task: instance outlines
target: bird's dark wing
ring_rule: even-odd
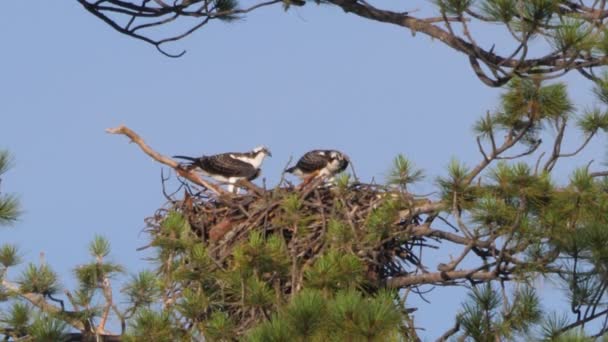
[[[326,167],[330,160],[329,154],[322,150],[314,150],[308,152],[301,157],[297,163],[296,167],[305,173],[311,173],[320,170],[325,167]]]
[[[229,152],[211,156],[206,156],[199,159],[197,166],[203,170],[211,174],[219,174],[228,177],[243,177],[248,179],[255,176],[259,171],[251,165],[242,161],[231,157]]]
[[[249,181],[252,181],[258,177],[261,173],[261,169],[259,168],[254,171],[256,172],[247,177],[248,182]]]

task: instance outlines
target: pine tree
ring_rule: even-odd
[[[605,298],[608,287],[608,172],[576,157],[594,137],[608,130],[608,74],[598,75],[595,68],[606,65],[608,45],[604,20],[608,15],[605,1],[519,0],[434,0],[434,16],[426,17],[374,7],[371,2],[355,0],[242,2],[218,0],[148,1],[78,1],[88,10],[121,32],[155,45],[162,52],[162,44],[179,39],[215,20],[232,21],[261,7],[282,4],[288,10],[291,6],[332,5],[365,19],[395,25],[429,36],[468,56],[474,73],[487,85],[505,87],[497,109],[481,117],[473,127],[481,161],[469,166],[454,158],[443,175],[434,180],[438,196],[417,196],[409,192],[413,183],[432,182],[407,156],[397,155],[384,184],[368,184],[349,175],[339,176],[331,187],[317,182],[301,187],[284,182],[270,190],[247,185],[248,192],[234,197],[223,193],[172,162],[151,153],[152,157],[174,168],[183,179],[183,193],[176,190],[146,222],[156,267],[128,276],[122,266],[108,261],[111,250],[107,239],[98,236],[89,244],[90,262],[75,266],[76,289],[62,289],[57,274],[44,262],[25,264],[19,273],[11,273],[23,258],[16,245],[0,245],[2,272],[0,330],[7,340],[46,341],[216,341],[239,340],[262,341],[419,341],[416,310],[436,310],[435,305],[412,307],[411,297],[434,288],[466,286],[468,293],[454,319],[454,326],[443,333],[423,326],[440,340],[487,341],[534,340],[587,341],[606,336],[608,315]],[[552,79],[574,69],[593,81],[599,105],[584,111],[573,106],[565,85]],[[497,23],[513,38],[512,44],[500,48],[478,46],[472,28]],[[552,312],[534,286],[539,279],[547,279],[563,290],[569,312]],[[201,21],[184,35],[156,38],[151,34],[162,33],[165,23],[193,17]],[[19,217],[17,198],[0,193],[0,225],[9,225]],[[566,136],[583,136],[576,150],[562,151]],[[109,132],[125,134],[150,153],[139,137],[123,126]],[[565,182],[558,172],[566,161],[577,165]],[[0,153],[0,176],[7,170],[11,160],[6,152]],[[121,290],[111,286],[116,278],[127,279]],[[457,254],[447,255],[444,245],[458,247]],[[441,263],[430,262],[428,254],[440,255]],[[538,49],[531,41],[541,41],[548,45]]]
[[[447,175],[435,180],[441,196],[437,198],[419,198],[407,191],[410,184],[424,180],[424,173],[402,154],[396,157],[385,185],[362,183],[347,176],[339,177],[333,186],[294,187],[288,184],[233,197],[219,196],[187,186],[183,196],[175,196],[148,221],[151,245],[156,251],[156,280],[145,273],[133,279],[130,289],[139,289],[131,300],[137,316],[127,335],[134,340],[165,336],[187,340],[197,335],[209,340],[243,339],[252,341],[333,340],[419,340],[413,307],[408,307],[408,296],[427,290],[432,285],[469,287],[470,294],[455,317],[455,327],[438,336],[440,341],[453,337],[476,341],[555,338],[587,338],[583,325],[608,317],[602,300],[607,286],[604,266],[608,237],[605,233],[607,196],[606,172],[592,172],[588,163],[575,170],[566,184],[556,180],[555,166],[582,151],[593,137],[608,129],[608,115],[604,107],[578,113],[571,103],[564,84],[517,78],[507,84],[498,110],[481,118],[474,126],[482,161],[471,167],[455,160],[448,166]],[[549,278],[569,290],[565,299],[571,303],[572,315],[547,312],[533,284],[541,277]],[[461,246],[460,255],[435,265],[426,261],[429,250],[442,247],[442,241]],[[584,138],[576,151],[562,152],[562,141],[572,125]],[[555,132],[547,154],[541,152],[548,130]],[[595,91],[602,102],[605,87],[600,83]],[[114,131],[134,136],[124,127]],[[591,334],[603,336],[605,328]],[[153,310],[149,303],[161,303]]]
[[[564,183],[555,171],[558,164],[574,160],[594,136],[608,129],[608,82],[599,82],[595,91],[603,105],[579,113],[569,100],[566,87],[562,83],[516,78],[506,86],[497,110],[480,118],[474,127],[481,158],[473,167],[454,160],[449,164],[445,175],[435,180],[439,196],[421,197],[408,192],[413,183],[426,181],[425,174],[403,155],[396,156],[385,184],[368,184],[343,174],[330,184],[315,181],[301,187],[284,182],[271,189],[259,189],[249,183],[249,191],[234,196],[208,187],[171,160],[154,154],[139,136],[124,126],[109,132],[124,133],[158,161],[170,164],[184,178],[181,186],[156,213],[146,220],[156,267],[129,276],[120,265],[107,261],[111,251],[107,239],[97,236],[89,245],[91,261],[75,266],[76,289],[62,289],[57,274],[43,261],[22,266],[20,274],[8,273],[23,259],[16,246],[4,245],[0,248],[2,270],[2,299],[7,302],[0,317],[2,332],[9,340],[64,341],[203,341],[247,340],[252,341],[419,341],[416,310],[435,310],[435,305],[412,307],[410,297],[440,285],[435,291],[452,286],[465,286],[470,290],[449,331],[440,332],[424,326],[441,341],[452,338],[475,341],[548,340],[586,340],[606,334],[605,321],[608,311],[603,300],[608,286],[608,215],[608,171],[593,171],[585,160]],[[552,312],[533,285],[545,277],[567,291],[563,299],[570,304],[570,312]],[[584,137],[575,151],[562,151],[562,139],[574,129]],[[19,211],[15,197],[3,195],[11,210],[3,210],[4,223],[15,220]],[[461,248],[456,256],[442,254],[444,242]],[[429,252],[442,255],[443,263],[433,263],[428,259]],[[117,277],[126,280],[121,289],[111,287]]]

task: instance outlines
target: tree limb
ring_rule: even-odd
[[[139,146],[143,152],[150,156],[151,158],[160,163],[168,166],[172,168],[181,176],[196,184],[204,187],[210,190],[217,195],[227,194],[222,189],[205,181],[195,173],[181,167],[179,163],[172,159],[162,155],[149,147],[139,135],[124,125],[117,126],[119,127],[105,129],[106,132],[112,134],[121,134],[126,136],[133,142]]]
[[[9,290],[11,292],[28,301],[42,311],[51,314],[58,315],[62,315],[62,319],[76,329],[81,331],[85,330],[85,325],[81,320],[71,316],[73,312],[63,311],[58,307],[49,303],[45,299],[43,295],[35,293],[25,293],[21,291],[20,287],[16,284],[9,281],[5,279],[2,279],[2,286]]]
[[[502,276],[493,271],[481,271],[477,269],[471,269],[469,270],[460,270],[445,272],[441,272],[427,273],[415,275],[407,275],[395,277],[387,280],[386,285],[388,288],[397,289],[415,285],[430,284],[445,284],[451,280],[466,279],[485,281],[493,280]]]

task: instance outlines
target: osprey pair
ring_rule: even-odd
[[[207,156],[198,157],[180,156],[172,156],[175,158],[189,160],[189,167],[195,169],[205,175],[224,183],[228,183],[228,191],[232,193],[235,189],[234,184],[240,180],[245,180],[252,181],[260,175],[261,171],[261,164],[266,156],[272,156],[271,152],[264,146],[259,146],[248,152],[231,152]],[[345,170],[349,163],[349,158],[344,154],[335,150],[314,150],[306,153],[299,159],[295,166],[286,169],[285,172],[291,173],[301,178],[307,183],[316,177],[330,177]]]

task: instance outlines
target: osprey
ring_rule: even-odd
[[[251,151],[242,153],[236,152],[230,152],[208,156],[196,157],[182,156],[178,155],[172,157],[175,158],[189,160],[189,165],[204,175],[210,177],[223,183],[228,183],[228,191],[232,193],[235,189],[234,184],[240,180],[253,180],[259,176],[261,172],[260,167],[263,161],[266,156],[272,156],[271,152],[264,146],[258,146]]]
[[[304,154],[298,161],[295,166],[286,169],[285,172],[291,173],[301,178],[306,182],[310,182],[315,177],[330,177],[330,178],[346,169],[350,160],[348,156],[337,150],[313,150]]]

